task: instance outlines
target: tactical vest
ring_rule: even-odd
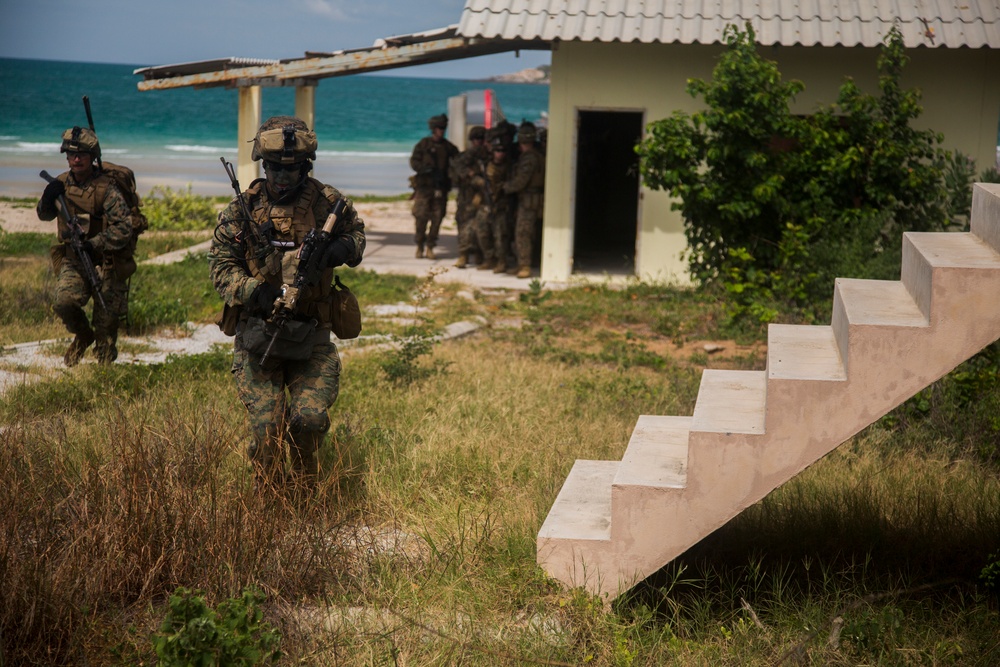
[[[293,284],[296,252],[309,231],[321,225],[325,220],[317,224],[314,207],[323,195],[320,182],[308,177],[294,202],[280,203],[270,201],[266,186],[266,179],[257,179],[247,190],[253,222],[271,244],[270,252],[259,258],[248,248],[247,264],[252,276],[280,288],[282,284]],[[326,268],[318,286],[306,286],[299,293],[296,319],[316,319],[320,330],[331,328],[333,269]]]
[[[56,177],[65,185],[65,197],[71,214],[78,217],[86,239],[94,238],[105,230],[107,224],[104,218],[104,206],[109,186],[114,182],[108,174],[98,173],[81,185],[71,178],[71,173],[67,171]],[[126,280],[134,273],[137,267],[133,256],[134,246],[128,246],[119,250],[100,253],[94,258],[94,264],[111,272],[117,279]],[[66,256],[67,249],[64,244],[57,244],[50,249],[50,259],[57,275]],[[68,222],[59,210],[57,217],[57,227],[60,240],[68,231]]]
[[[65,172],[56,177],[65,185],[65,195],[71,214],[78,216],[85,233],[85,238],[93,238],[102,232],[106,226],[103,216],[103,208],[109,185],[112,181],[110,177],[102,173],[97,174],[82,185],[77,185],[69,172]],[[58,230],[61,239],[68,230],[67,221],[60,210],[58,217]]]

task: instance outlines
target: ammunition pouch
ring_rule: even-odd
[[[357,338],[360,334],[362,327],[360,308],[358,300],[351,290],[339,280],[339,276],[336,276],[331,295],[331,326],[334,334],[341,340],[346,340]]]

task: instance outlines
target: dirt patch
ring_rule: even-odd
[[[55,233],[56,228],[55,221],[42,221],[38,219],[33,206],[16,205],[10,202],[0,202],[0,229],[9,232],[22,232]]]

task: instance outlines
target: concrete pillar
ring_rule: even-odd
[[[237,160],[237,176],[241,188],[246,189],[259,175],[259,162],[252,161],[252,141],[261,123],[261,88],[257,85],[239,87],[237,143],[238,147]]]
[[[315,130],[315,94],[316,86],[315,82],[308,82],[296,86],[295,91],[295,116],[304,121],[310,129]]]

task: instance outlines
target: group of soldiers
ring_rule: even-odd
[[[455,266],[462,269],[474,263],[479,270],[491,270],[495,273],[514,272],[519,279],[531,277],[533,254],[543,210],[544,169],[544,140],[533,123],[524,120],[519,127],[504,121],[489,129],[474,125],[468,132],[469,147],[461,152],[444,136],[448,121],[443,113],[427,120],[431,135],[417,142],[410,159],[410,166],[417,173],[410,179],[414,192],[412,209],[415,221],[416,258],[436,259],[434,248],[438,244],[440,227],[445,214],[448,194],[454,184],[457,189],[455,221],[458,229],[458,259]]]
[[[252,158],[263,163],[265,177],[252,182],[220,213],[209,255],[210,277],[224,304],[220,327],[235,339],[232,371],[239,397],[249,416],[250,443],[248,451],[258,489],[313,487],[318,471],[318,452],[331,426],[328,411],[338,397],[341,363],[332,335],[338,300],[332,271],[343,264],[354,268],[361,262],[366,245],[365,226],[351,203],[339,190],[310,177],[317,148],[316,134],[299,118],[279,115],[264,122],[254,136]],[[489,130],[474,126],[469,133],[470,147],[462,153],[444,137],[448,117],[441,115],[429,119],[431,134],[416,145],[412,157],[417,257],[433,258],[452,183],[458,187],[459,268],[475,261],[479,269],[506,272],[510,266],[520,279],[530,277],[534,237],[541,217],[544,159],[534,124],[524,122],[517,128],[506,122]],[[35,207],[41,220],[58,219],[58,238],[50,253],[57,281],[54,309],[74,338],[63,355],[66,366],[76,366],[93,344],[98,362],[108,364],[116,360],[119,323],[127,313],[129,278],[135,270],[134,213],[117,183],[102,167],[99,142],[94,131],[74,126],[63,134],[61,149],[69,169],[50,181]],[[301,283],[297,280],[304,261],[311,267],[314,279]],[[93,317],[88,319],[84,307],[93,299]]]

